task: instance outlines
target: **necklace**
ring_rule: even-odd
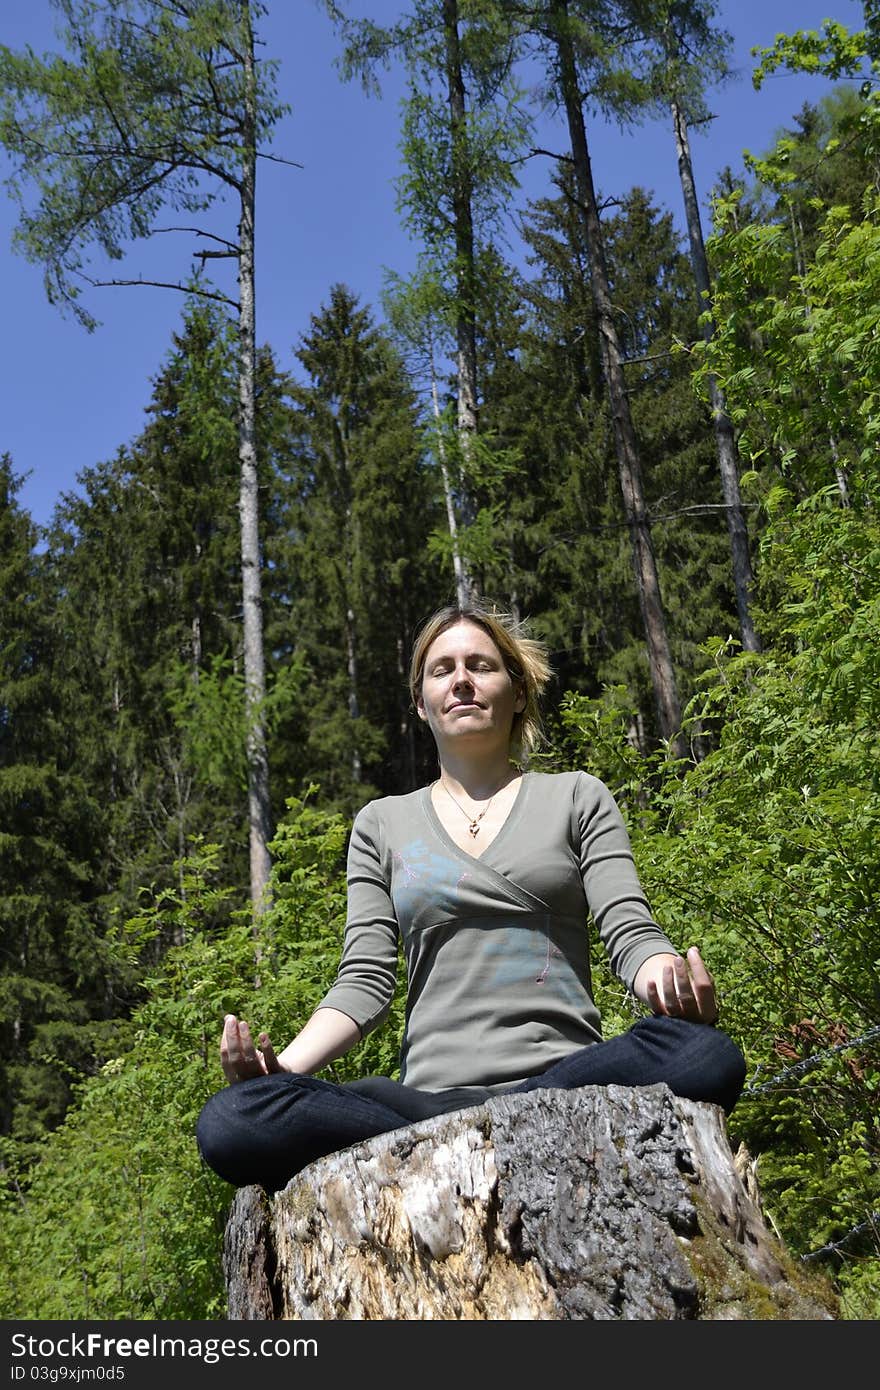
[[[477,816],[472,816],[456,799],[441,778],[437,780],[455,805],[462,811],[469,823],[468,829],[471,836],[476,837],[480,829],[480,823],[486,814],[498,792],[494,792]]]

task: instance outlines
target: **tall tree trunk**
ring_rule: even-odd
[[[622,496],[631,539],[634,568],[660,732],[680,758],[687,756],[687,746],[681,732],[681,706],[672,662],[635,435],[624,378],[619,342],[612,306],[598,207],[594,188],[574,51],[569,30],[568,0],[551,0],[550,11],[558,61],[558,78],[569,129],[577,190],[589,256],[591,288],[597,316],[602,364],[611,411]]]
[[[848,475],[847,470],[841,460],[836,437],[832,431],[829,435],[829,444],[831,451],[835,475],[842,507],[849,508],[851,504]]]
[[[734,585],[742,646],[745,651],[761,651],[761,643],[751,618],[750,605],[754,577],[751,563],[748,534],[738,481],[738,459],[732,423],[727,413],[723,394],[714,375],[709,376],[709,390],[721,481],[731,549]],[[695,185],[686,119],[678,98],[674,95],[670,102],[689,239],[692,267],[701,309],[711,309],[711,285]],[[707,343],[711,341],[714,329],[707,315],[702,320],[702,334]]]
[[[354,610],[349,603],[346,610],[345,628],[346,636],[347,671],[349,691],[348,698],[348,707],[349,717],[353,722],[359,720],[360,714],[358,691],[358,675],[356,622]],[[359,746],[356,740],[352,746],[351,761],[351,774],[355,783],[360,783],[362,775],[362,760]]]
[[[461,554],[458,537],[458,526],[450,477],[446,459],[433,350],[431,354],[431,382],[433,411],[435,420],[439,462],[449,531],[451,541],[452,559],[457,601],[462,608],[466,605],[471,591],[471,584]]]
[[[405,697],[401,699],[399,733],[400,739],[405,752],[408,790],[415,790],[417,785],[416,774],[416,756],[415,733],[409,699]],[[408,618],[408,607],[404,598],[401,614],[401,626],[396,642],[398,680],[397,687],[400,692],[406,692],[408,688],[408,633],[410,629]]]
[[[443,21],[445,66],[450,114],[450,134],[453,214],[456,255],[456,332],[457,424],[462,458],[466,468],[471,455],[471,444],[478,426],[474,240],[472,206],[472,183],[467,125],[466,100],[461,62],[458,0],[443,0]],[[466,520],[471,520],[469,504],[465,501]]]
[[[243,646],[247,740],[250,895],[255,920],[264,909],[271,866],[268,843],[272,839],[267,749],[264,720],[265,682],[257,462],[255,436],[255,322],[254,233],[256,165],[256,88],[253,35],[248,4],[243,5],[245,98],[243,142],[245,152],[241,186],[241,211],[239,231],[239,428],[241,560],[243,600]]]
[[[201,625],[201,618],[198,611],[191,620],[191,641],[192,675],[193,684],[197,685],[199,681],[202,650]]]

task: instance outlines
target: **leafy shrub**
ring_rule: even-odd
[[[655,913],[679,948],[699,943],[719,986],[724,1026],[742,1047],[750,1064],[746,1088],[729,1126],[734,1145],[741,1140],[756,1158],[768,1218],[792,1250],[806,1259],[818,1259],[838,1281],[849,1317],[876,1317],[880,1234],[880,974],[880,641],[880,531],[872,510],[843,509],[830,491],[779,515],[768,534],[763,560],[788,593],[771,653],[737,655],[729,642],[712,643],[713,668],[687,713],[692,728],[720,727],[717,748],[684,772],[662,754],[642,760],[628,742],[620,692],[609,691],[603,702],[570,695],[562,711],[564,758],[607,778],[627,815],[640,874]],[[610,1029],[627,1025],[626,1008],[606,983]]]
[[[194,1140],[195,1123],[204,1101],[223,1083],[218,1051],[223,1015],[235,1011],[285,1044],[309,1015],[335,977],[346,911],[343,853],[348,826],[339,815],[324,813],[304,800],[292,800],[273,846],[272,902],[254,935],[248,914],[237,913],[232,928],[214,936],[203,924],[216,920],[216,909],[235,894],[215,881],[220,849],[197,844],[181,868],[181,890],[150,900],[120,935],[119,951],[137,954],[156,934],[182,942],[168,951],[147,985],[148,999],[120,1036],[119,1055],[79,1089],[76,1102],[62,1126],[45,1141],[42,1159],[27,1177],[8,1167],[3,1197],[1,1315],[6,1318],[77,1319],[213,1319],[225,1316],[225,1293],[220,1262],[223,1230],[232,1190],[202,1165]],[[399,1001],[387,1026],[331,1068],[335,1080],[374,1071],[393,1072],[401,1017]]]

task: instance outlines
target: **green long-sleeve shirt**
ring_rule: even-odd
[[[348,1014],[365,1034],[384,1021],[394,991],[398,945],[402,940],[408,979],[406,1021],[401,1054],[401,1081],[428,1091],[471,1085],[500,1089],[538,1073],[570,1052],[601,1039],[600,1020],[591,992],[587,920],[592,917],[614,970],[630,989],[639,967],[650,955],[676,950],[654,921],[638,878],[624,821],[610,791],[601,781],[583,772],[549,774],[525,773],[510,813],[496,837],[476,859],[455,845],[433,808],[430,788],[369,802],[354,819],[348,857],[348,918],[337,980],[321,1002]]]

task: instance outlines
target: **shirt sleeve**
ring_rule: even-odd
[[[580,866],[588,905],[613,969],[631,992],[638,969],[650,956],[662,953],[680,954],[655,921],[637,873],[628,832],[620,810],[610,790],[598,779],[586,773],[580,773],[577,802]]]
[[[363,1036],[385,1021],[395,991],[398,947],[398,926],[382,861],[380,820],[375,804],[371,802],[358,813],[353,824],[348,853],[347,868],[348,904],[343,950],[335,983],[317,1006],[336,1008],[357,1022]]]

